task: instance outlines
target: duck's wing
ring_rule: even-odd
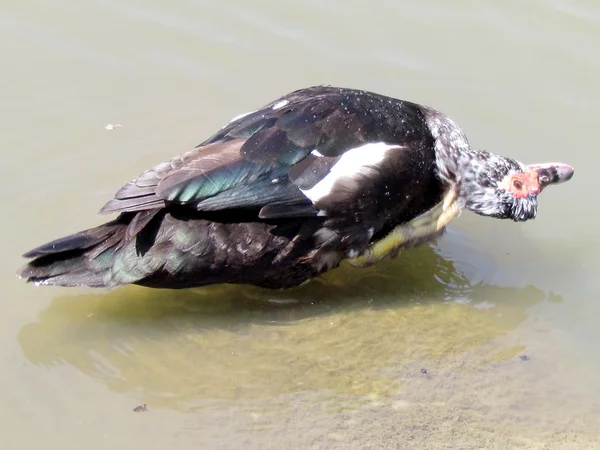
[[[260,209],[260,217],[267,218],[327,214],[329,207],[360,197],[365,178],[377,176],[377,168],[399,149],[422,149],[431,137],[426,131],[422,114],[416,105],[366,92],[321,86],[293,92],[251,113],[238,117],[193,150],[154,167],[126,185],[102,208],[101,213],[152,210],[174,203],[205,211],[255,207]]]

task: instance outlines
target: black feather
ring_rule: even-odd
[[[259,219],[275,219],[290,218],[311,217],[315,217],[319,212],[312,204],[280,205],[273,205],[264,206],[259,213]]]
[[[141,186],[132,181],[128,183],[119,190],[115,195],[115,199],[122,200],[130,198],[142,197],[154,194],[155,193],[156,185]]]
[[[116,212],[127,212],[140,211],[152,209],[161,208],[165,206],[165,201],[154,194],[151,195],[139,196],[123,199],[113,199],[106,203],[99,212],[102,214],[106,214]]]
[[[313,187],[327,175],[331,169],[339,159],[339,157],[320,157],[313,155],[308,155],[307,157],[293,166],[289,170],[289,178],[299,188],[305,190],[311,189]]]
[[[305,148],[295,145],[287,139],[287,133],[283,130],[276,128],[271,128],[257,132],[251,136],[241,148],[241,153],[244,158],[250,161],[265,163],[276,162],[282,165],[288,166],[296,163],[305,157],[311,152],[310,148]]]
[[[197,210],[210,211],[229,209],[255,207],[272,204],[284,204],[288,205],[300,203],[306,203],[306,198],[298,189],[295,185],[291,183],[286,174],[281,171],[276,171],[271,173],[266,177],[255,182],[250,185],[237,185],[214,196],[201,201],[197,205]]]

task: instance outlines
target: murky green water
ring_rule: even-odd
[[[5,0],[0,11],[2,47],[0,138],[3,197],[3,301],[0,310],[0,447],[13,449],[240,448],[595,448],[600,446],[600,295],[597,186],[600,58],[600,5],[593,1],[472,2],[242,1],[17,1]],[[193,147],[232,117],[294,89],[320,83],[362,88],[439,107],[464,128],[475,146],[531,162],[562,160],[577,168],[573,181],[543,193],[538,220],[524,224],[505,223],[465,213],[439,241],[368,269],[342,268],[300,288],[277,292],[248,287],[222,286],[179,292],[128,287],[107,293],[82,289],[36,288],[13,277],[22,252],[45,241],[103,221],[95,213],[120,186],[148,166]],[[137,414],[131,409],[145,402],[149,411]],[[111,132],[103,128],[110,123],[123,125]]]

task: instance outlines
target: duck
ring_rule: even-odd
[[[38,285],[81,286],[110,289],[128,284],[167,289],[182,289],[218,284],[246,284],[275,289],[294,288],[346,262],[357,267],[369,266],[409,248],[429,242],[441,235],[450,221],[466,210],[482,216],[523,222],[536,218],[539,194],[548,186],[571,180],[575,169],[564,163],[526,164],[505,156],[471,148],[464,132],[451,118],[431,107],[359,89],[321,85],[295,90],[250,113],[240,115],[196,147],[147,170],[123,186],[100,210],[101,214],[118,214],[112,221],[47,243],[23,254],[29,260],[18,272],[19,277]]]

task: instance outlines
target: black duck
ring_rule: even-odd
[[[570,166],[558,163],[526,165],[516,160],[486,152],[472,150],[463,131],[449,118],[435,109],[369,92],[326,86],[316,86],[292,92],[256,111],[238,117],[193,150],[158,165],[126,184],[102,209],[100,213],[120,213],[114,221],[43,245],[23,255],[33,259],[18,272],[23,279],[45,285],[108,287],[130,284],[161,288],[185,288],[220,283],[246,283],[272,288],[286,288],[298,285],[339,265],[342,259],[359,266],[370,265],[402,248],[416,245],[438,236],[451,219],[465,208],[483,216],[522,221],[536,218],[539,194],[546,186],[570,180],[574,172]]]

